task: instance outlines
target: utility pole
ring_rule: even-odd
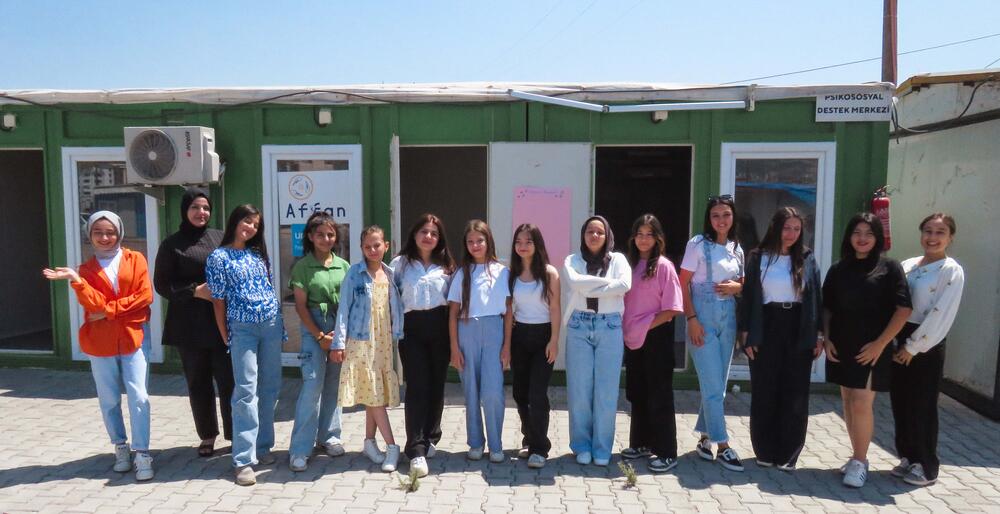
[[[884,0],[883,31],[882,60],[882,81],[897,84],[897,0]]]

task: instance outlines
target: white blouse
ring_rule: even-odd
[[[737,280],[743,277],[744,254],[742,249],[737,243],[729,241],[725,246],[714,243],[710,245],[710,249],[712,272],[712,282],[718,283],[728,280]],[[692,283],[703,283],[708,281],[707,264],[703,247],[705,239],[704,235],[697,235],[688,242],[680,268],[693,272]]]
[[[508,268],[498,262],[492,262],[486,265],[477,264],[472,268],[471,275],[468,317],[473,318],[506,314],[507,304],[506,300],[510,295],[508,280]],[[461,305],[464,274],[460,267],[456,272],[448,293],[448,301]]]
[[[449,285],[451,281],[451,275],[447,274],[444,268],[433,263],[425,267],[421,260],[414,261],[402,256],[396,256],[389,264],[394,273],[394,279],[400,292],[400,296],[404,306],[404,312],[416,310],[427,310],[447,305]]]
[[[911,355],[926,352],[942,341],[946,336],[956,316],[964,285],[964,270],[958,262],[949,257],[921,266],[922,257],[915,257],[903,261],[901,265],[906,275],[910,290],[913,309],[908,321],[920,325],[907,340],[904,347]]]
[[[544,297],[544,289],[541,281],[524,282],[516,277],[512,293],[513,315],[515,321],[527,324],[541,324],[550,322],[550,313],[549,306]]]
[[[800,294],[794,287],[794,281],[792,275],[790,255],[780,255],[768,265],[770,257],[769,253],[763,253],[760,260],[761,281],[764,303],[778,303],[801,302]]]
[[[562,274],[562,283],[568,287],[569,293],[564,311],[563,320],[569,320],[569,314],[576,310],[583,312],[588,312],[586,298],[598,298],[598,309],[600,313],[624,313],[624,295],[631,287],[632,271],[627,259],[623,254],[616,252],[611,252],[611,258],[607,272],[603,278],[586,273],[586,263],[580,254],[572,254],[565,259]]]

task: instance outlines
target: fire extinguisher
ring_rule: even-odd
[[[885,240],[885,250],[888,251],[891,247],[890,210],[890,199],[886,191],[887,186],[882,186],[873,193],[873,197],[871,201],[871,212],[878,217],[882,224]]]

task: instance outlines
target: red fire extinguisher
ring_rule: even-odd
[[[890,199],[886,191],[886,185],[878,189],[873,193],[873,197],[871,201],[871,212],[877,216],[881,222],[885,238],[885,250],[888,251],[891,247],[890,210]]]

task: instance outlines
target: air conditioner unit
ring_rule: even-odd
[[[131,184],[156,185],[187,185],[215,183],[220,179],[220,158],[215,152],[215,136],[213,128],[190,126],[166,126],[164,127],[125,127],[124,132],[126,155],[126,183]]]

